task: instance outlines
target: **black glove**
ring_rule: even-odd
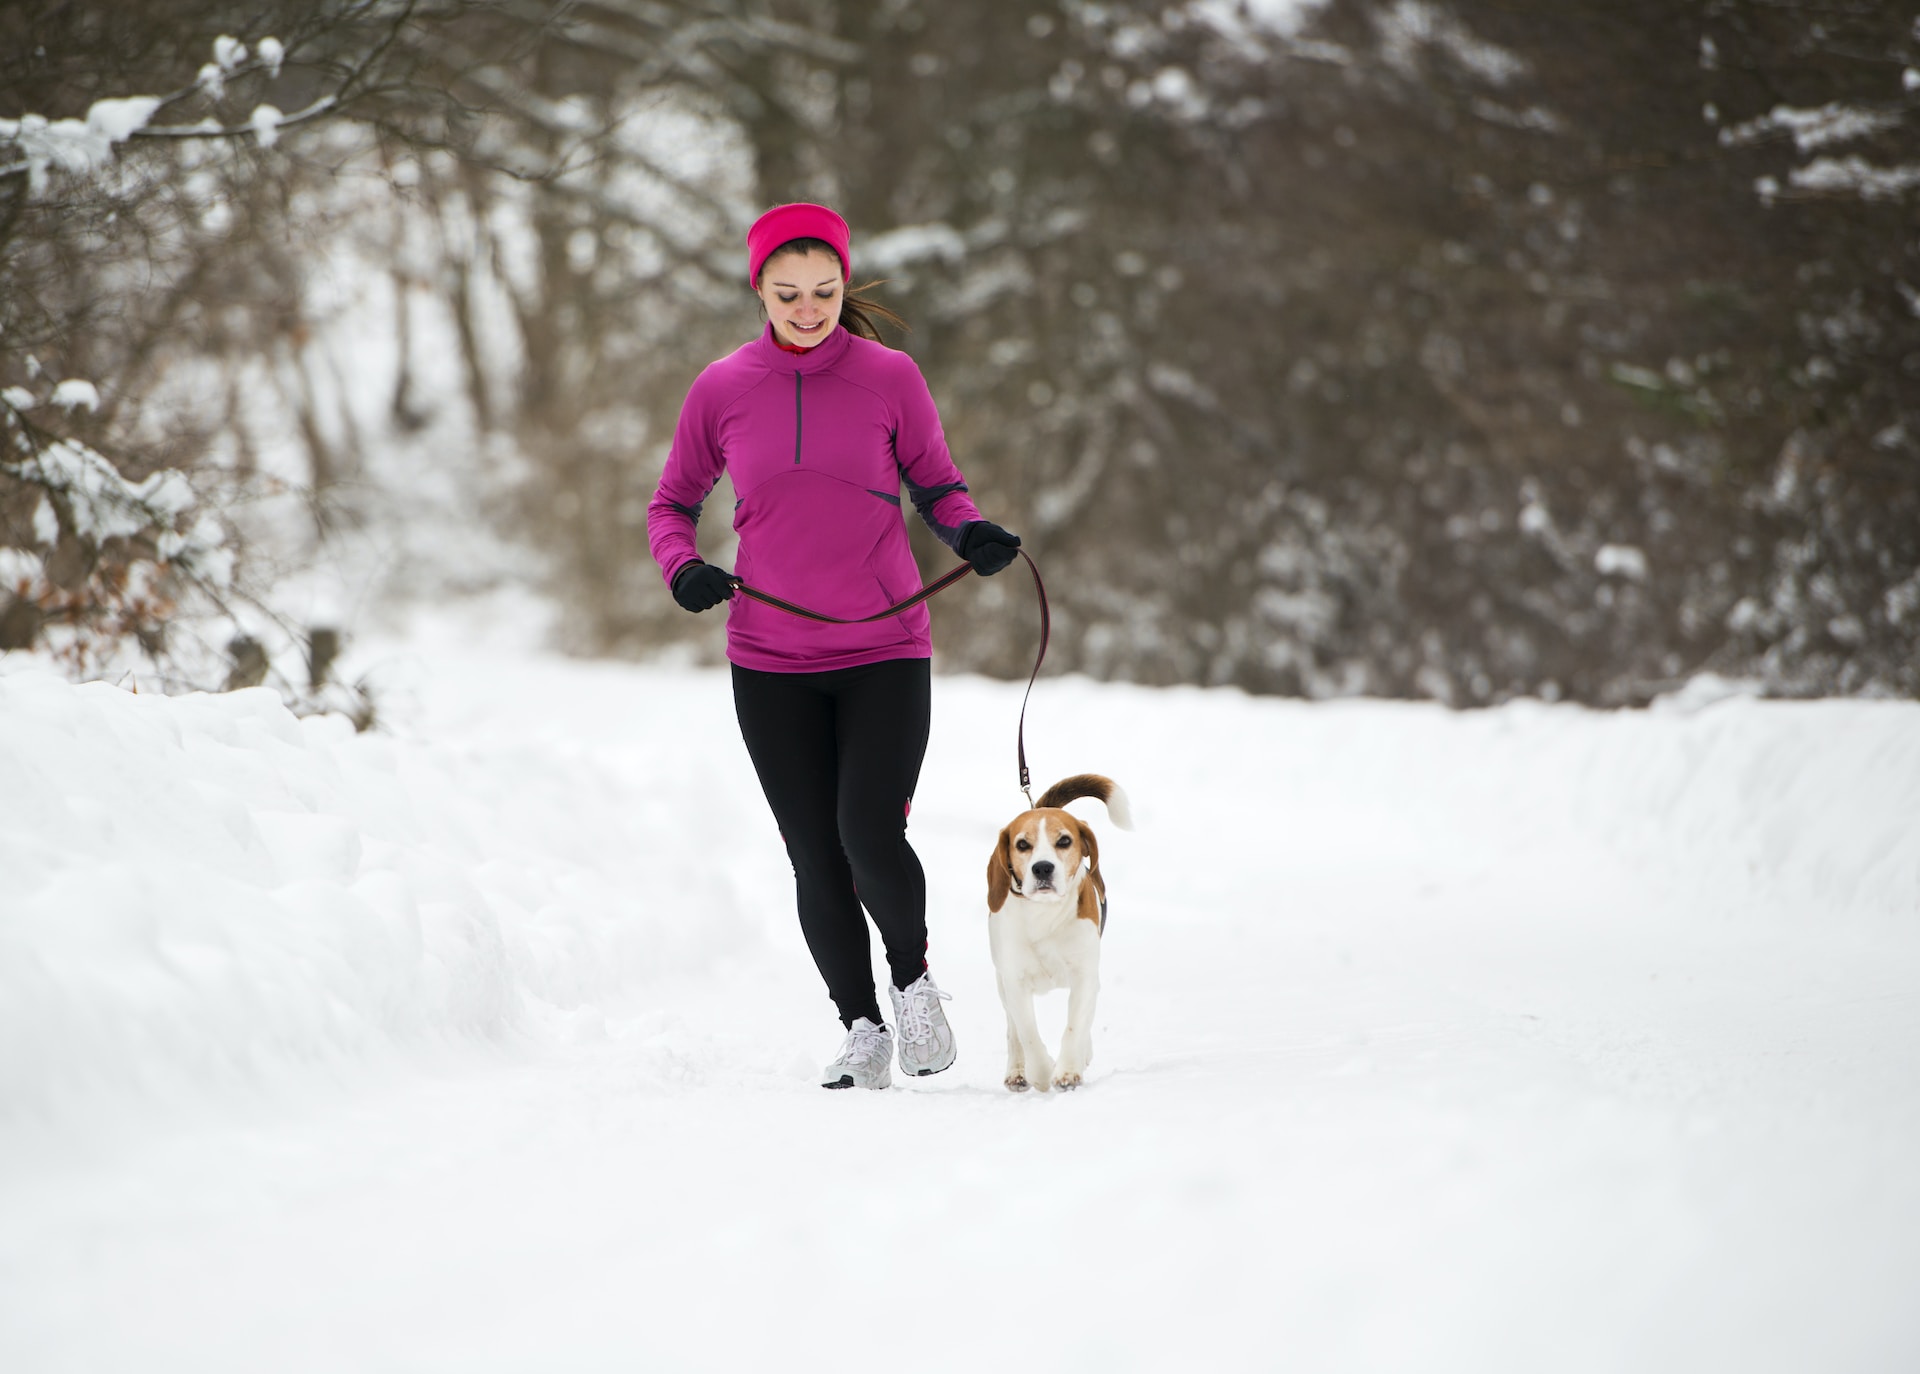
[[[1021,543],[1019,537],[988,521],[978,520],[969,522],[962,527],[956,550],[980,575],[987,576],[1001,571],[1012,562]]]
[[[677,603],[689,612],[703,612],[733,597],[735,593],[730,574],[719,568],[700,561],[689,564],[677,573],[671,585],[672,594]]]

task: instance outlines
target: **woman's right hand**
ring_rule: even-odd
[[[689,563],[675,576],[671,589],[673,597],[680,606],[690,612],[703,612],[733,597],[735,592],[731,574],[720,568],[701,562]]]

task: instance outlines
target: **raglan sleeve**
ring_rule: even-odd
[[[983,518],[968,494],[967,483],[951,457],[938,412],[927,384],[914,361],[902,354],[903,365],[894,388],[896,409],[895,456],[910,499],[925,523],[943,543],[957,552],[961,531],[967,523]]]
[[[703,503],[717,484],[726,466],[718,435],[721,400],[709,374],[703,373],[695,382],[681,411],[660,483],[647,508],[647,527],[651,552],[669,587],[680,570],[699,560],[696,531]]]

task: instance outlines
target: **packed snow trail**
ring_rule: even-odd
[[[1920,1175],[1920,706],[1729,701],[1622,716],[1526,705],[1470,715],[1374,703],[1315,705],[1048,680],[1029,719],[1037,786],[1081,769],[1110,773],[1132,793],[1139,829],[1120,833],[1089,803],[1113,897],[1090,1083],[1076,1095],[1007,1095],[981,894],[995,832],[1021,806],[1010,755],[1018,686],[936,678],[935,732],[910,831],[930,875],[932,955],[962,1051],[954,1070],[883,1093],[823,1093],[811,1080],[840,1037],[792,921],[790,876],[733,730],[723,674],[574,664],[446,649],[385,663],[392,738],[291,721],[260,693],[172,702],[0,671],[0,1367],[10,1370],[837,1370],[854,1363],[934,1369],[1881,1370],[1920,1367]]]

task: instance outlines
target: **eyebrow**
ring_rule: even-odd
[[[791,289],[799,289],[795,283],[776,281],[771,284],[778,288],[783,287]],[[838,276],[825,279],[816,284],[816,288],[830,285],[839,280]]]

